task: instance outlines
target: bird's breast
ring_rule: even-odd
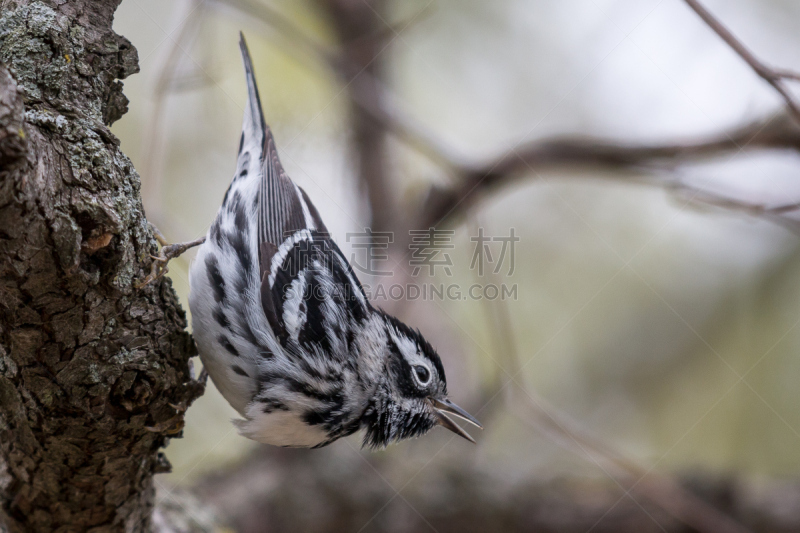
[[[247,419],[234,421],[241,435],[259,442],[272,445],[288,447],[314,447],[328,440],[328,433],[318,425],[308,425],[297,411],[276,410],[266,414],[258,403],[254,402],[248,409],[246,415]]]

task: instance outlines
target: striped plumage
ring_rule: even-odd
[[[280,163],[271,133],[264,120],[250,58],[243,37],[240,43],[247,77],[248,93],[236,172],[216,217],[190,270],[190,301],[194,336],[205,368],[224,397],[244,418],[234,421],[243,436],[265,443],[284,446],[318,447],[364,428],[366,445],[383,446],[391,441],[423,434],[438,423],[469,439],[468,435],[442,413],[447,412],[475,422],[471,417],[447,400],[444,370],[436,352],[419,334],[396,319],[371,306],[353,270],[333,240],[306,193],[287,176]]]

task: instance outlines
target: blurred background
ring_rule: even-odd
[[[451,397],[485,424],[475,446],[441,429],[376,453],[361,450],[358,434],[320,450],[276,450],[239,437],[229,420],[237,416],[212,386],[188,411],[183,435],[165,449],[174,471],[157,478],[159,503],[180,506],[180,494],[189,490],[209,505],[223,526],[235,531],[684,531],[732,527],[727,514],[755,530],[771,519],[769,530],[800,531],[800,356],[800,255],[793,209],[765,217],[764,206],[790,206],[800,201],[800,158],[795,150],[750,149],[745,141],[702,157],[626,166],[525,164],[490,188],[479,185],[469,199],[438,211],[430,206],[438,191],[458,188],[468,168],[491,168],[492,161],[548,138],[601,139],[611,143],[661,145],[732,137],[730,132],[781,111],[782,98],[680,0],[481,0],[246,0],[192,1],[123,0],[114,25],[139,51],[141,72],[124,82],[131,109],[113,128],[141,176],[145,211],[172,243],[205,235],[233,173],[246,95],[237,34],[243,30],[253,56],[264,111],[288,174],[307,191],[345,255],[364,263],[364,251],[350,234],[372,230],[395,232],[382,267],[391,277],[359,275],[370,287],[400,285],[504,285],[515,292],[505,299],[461,297],[374,302],[422,330],[444,359]],[[708,0],[705,5],[767,64],[800,71],[800,4],[787,0]],[[450,269],[425,267],[414,277],[408,231],[431,226],[454,231],[436,257],[450,260]],[[518,236],[513,253],[495,273],[502,242],[490,242],[493,261],[481,275],[473,261],[480,228],[488,237]],[[187,310],[189,253],[171,262],[169,275]]]

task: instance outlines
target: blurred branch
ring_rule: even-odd
[[[795,119],[800,121],[800,106],[782,82],[787,79],[800,80],[800,74],[784,70],[774,69],[766,65],[760,60],[723,24],[701,4],[696,0],[684,0],[717,35],[721,37],[758,75],[766,81],[782,96]]]
[[[523,476],[504,476],[487,470],[459,455],[449,464],[427,467],[418,476],[397,478],[397,463],[372,456],[360,457],[347,444],[318,450],[311,455],[300,450],[260,447],[240,463],[208,475],[193,486],[193,492],[239,533],[289,532],[392,531],[396,533],[427,531],[470,533],[501,531],[509,533],[537,531],[550,532],[679,533],[694,531],[642,497],[641,504],[625,496],[625,490],[605,480],[566,478],[546,480]],[[679,490],[717,514],[727,513],[755,533],[790,532],[800,529],[800,483],[764,481],[758,483],[695,472],[674,482],[670,490]],[[653,490],[645,481],[640,493]],[[683,506],[687,500],[675,499],[675,507]],[[679,509],[675,512],[688,513],[691,509]],[[732,531],[721,527],[713,532]]]
[[[667,188],[677,193],[682,193],[687,202],[699,208],[714,207],[743,212],[751,216],[758,217],[778,225],[782,226],[796,234],[800,235],[800,220],[786,216],[791,213],[796,213],[800,211],[800,202],[795,202],[773,206],[745,201],[716,193],[712,191],[702,190],[677,182],[673,182]]]
[[[386,0],[365,0],[354,2],[347,0],[318,0],[339,40],[341,64],[350,68],[340,68],[339,74],[345,83],[343,89],[349,96],[350,106],[349,123],[352,137],[350,144],[352,155],[355,161],[358,182],[366,189],[370,208],[370,227],[377,232],[391,231],[397,227],[399,217],[397,197],[388,163],[387,138],[389,128],[386,122],[378,119],[354,102],[364,101],[377,108],[383,108],[383,94],[378,84],[385,71],[385,57],[383,53],[394,37],[387,41],[383,37],[387,26],[381,14],[386,11]]]
[[[448,187],[431,187],[422,208],[411,220],[403,221],[410,227],[431,227],[463,214],[485,192],[491,192],[535,171],[566,168],[623,171],[616,174],[615,179],[630,181],[641,178],[631,173],[652,170],[670,170],[682,164],[732,155],[740,152],[770,149],[800,151],[800,126],[786,113],[773,114],[737,127],[723,130],[706,138],[676,142],[638,144],[597,137],[558,137],[535,140],[510,149],[484,162],[470,162],[445,145],[423,125],[401,109],[393,92],[348,54],[332,51],[308,36],[301,28],[272,8],[244,0],[213,0],[253,16],[274,29],[292,45],[284,48],[295,56],[299,50],[327,67],[346,84],[348,97],[358,110],[358,120],[364,120],[383,131],[390,132],[443,169],[453,180]],[[793,221],[787,221],[784,212],[771,212],[762,206],[697,191],[692,201],[697,204],[708,198],[714,206],[742,211],[794,228]],[[685,184],[676,185],[675,179],[650,179],[649,183],[673,189],[689,190]],[[800,78],[796,73],[769,69],[756,60],[761,71],[785,79]],[[385,196],[370,197],[373,214],[384,211]],[[385,171],[362,176],[377,188],[382,182]],[[361,46],[368,40],[364,35],[387,35],[377,32],[350,37]],[[406,244],[398,241],[397,247]]]
[[[748,530],[732,518],[682,487],[670,477],[655,472],[620,454],[603,443],[596,437],[545,402],[541,397],[528,390],[512,377],[512,386],[521,393],[511,398],[511,406],[522,419],[551,436],[552,440],[580,455],[586,456],[625,491],[615,505],[628,497],[641,508],[640,503],[633,498],[632,492],[643,496],[683,523],[702,533],[744,533]]]
[[[415,150],[445,169],[457,168],[457,157],[423,126],[406,114],[399,111],[393,94],[380,79],[381,55],[402,30],[415,22],[428,8],[417,13],[398,28],[380,19],[373,8],[365,2],[349,3],[330,0],[322,2],[341,41],[340,51],[334,51],[307,35],[305,31],[272,7],[246,0],[210,0],[215,4],[227,6],[253,17],[277,32],[285,41],[283,49],[294,57],[311,58],[329,69],[343,84],[349,99],[354,108],[351,120],[356,146],[369,155],[368,159],[359,161],[359,178],[377,193],[370,195],[370,205],[373,216],[394,218],[395,207],[387,205],[388,196],[377,194],[380,190],[388,193],[388,171],[380,168],[385,164],[383,149],[376,151],[372,145],[387,133],[393,133]],[[379,231],[385,222],[373,220],[372,230]],[[358,25],[351,24],[352,19],[360,21]]]
[[[492,396],[496,396],[509,388],[519,393],[505,395],[510,409],[536,428],[543,431],[555,442],[581,456],[586,457],[596,465],[625,492],[611,509],[628,498],[640,508],[645,509],[631,494],[635,493],[646,498],[681,522],[702,533],[744,533],[749,531],[733,519],[685,489],[670,477],[652,472],[653,468],[646,468],[608,446],[598,437],[556,409],[521,382],[523,367],[515,339],[512,316],[504,299],[498,299],[485,303],[495,308],[487,314],[495,346],[500,348],[501,355],[509,368],[505,372],[510,378]],[[493,283],[499,283],[496,274],[490,270]]]
[[[161,226],[170,229],[169,233],[174,235],[177,224],[169,218],[169,214],[162,206],[163,182],[164,131],[163,124],[166,113],[167,98],[176,87],[175,81],[181,56],[185,51],[182,44],[197,30],[204,13],[204,0],[191,0],[186,6],[187,12],[180,25],[177,37],[167,36],[172,43],[156,79],[152,112],[143,131],[143,153],[147,156],[142,159],[142,164],[139,171],[142,181],[142,190],[143,202],[151,219]],[[203,77],[207,78],[207,74],[203,71]]]
[[[355,160],[358,180],[367,189],[372,220],[370,226],[375,231],[387,231],[395,227],[397,207],[387,162],[386,139],[389,123],[369,110],[384,109],[383,92],[378,85],[383,69],[381,55],[392,38],[393,28],[384,23],[378,13],[383,10],[383,0],[355,2],[335,0],[319,0],[318,5],[322,8],[339,40],[339,50],[335,53],[309,37],[305,31],[272,7],[247,0],[211,0],[216,4],[229,6],[266,24],[288,41],[287,52],[297,56],[297,48],[332,70],[344,85],[342,90],[347,94],[352,105],[349,118],[352,135],[352,152]]]
[[[800,150],[800,128],[787,112],[772,116],[704,138],[679,142],[633,144],[604,138],[561,137],[541,139],[516,146],[485,162],[470,162],[457,156],[409,114],[402,112],[394,95],[381,81],[381,53],[399,33],[379,17],[377,9],[366,3],[337,0],[320,0],[339,39],[339,50],[334,51],[310,38],[294,23],[269,6],[247,0],[211,0],[216,4],[229,6],[269,25],[290,43],[289,53],[310,55],[331,69],[343,84],[352,105],[351,120],[360,181],[368,187],[374,230],[400,229],[397,201],[392,191],[386,162],[385,137],[389,131],[442,167],[455,180],[448,189],[431,189],[426,204],[415,217],[414,226],[427,228],[466,211],[480,193],[502,187],[533,171],[557,168],[585,168],[617,171],[613,178],[628,181],[640,178],[632,172],[646,170],[670,171],[680,164],[758,149]],[[491,390],[496,396],[509,386],[520,394],[509,399],[524,417],[558,441],[614,472],[615,476],[606,471],[624,493],[611,510],[635,491],[694,529],[706,532],[740,532],[745,530],[732,519],[667,476],[652,474],[650,470],[623,456],[556,411],[517,380],[521,369],[510,329],[511,315],[503,309],[491,314],[498,345],[512,360],[508,364],[510,380]],[[271,498],[281,504],[290,502],[293,483],[258,483],[269,475],[275,480],[284,466],[266,465],[265,457],[287,458],[294,452],[260,451],[244,466],[200,486],[207,499],[234,509],[233,520],[244,518],[256,528],[264,528],[266,504]],[[798,74],[768,68],[755,58],[735,37],[694,0],[685,0],[758,73],[784,96],[790,113],[800,118],[800,109],[783,85],[783,80],[800,79]],[[676,180],[655,178],[651,182],[679,192],[689,192],[693,202],[747,212],[784,223],[785,215],[798,209],[797,203],[771,207],[745,202],[695,189]],[[341,483],[339,470],[334,476],[338,483],[323,480],[308,484],[311,490],[324,493],[318,499],[304,492],[301,507],[329,498],[334,509],[348,510],[340,520],[352,520],[364,499],[360,494],[347,492],[360,483]],[[293,465],[292,476],[305,467],[308,480],[323,475],[335,462],[315,458]],[[591,516],[591,521],[602,520],[607,515],[583,510],[582,516]],[[635,511],[647,511],[631,496]],[[481,486],[480,481],[470,480],[468,486]],[[303,512],[296,515],[295,520],[311,514]],[[262,467],[266,472],[254,476]]]
[[[310,37],[289,19],[265,4],[255,4],[246,0],[210,0],[214,4],[227,6],[246,14],[250,15],[277,32],[287,42],[281,43],[284,51],[300,59],[313,59],[333,72],[343,83],[348,84],[348,94],[353,104],[376,120],[384,124],[389,131],[397,136],[411,147],[445,169],[458,167],[458,157],[423,126],[416,121],[409,115],[400,111],[394,94],[379,80],[343,54],[331,50]],[[384,29],[371,34],[353,38],[353,42],[358,43],[370,39],[382,44],[397,31],[393,25],[386,25]],[[406,22],[403,29],[414,22],[422,13],[417,13],[412,19]],[[369,95],[376,89],[379,93],[379,99]]]
[[[498,368],[491,380],[485,387],[480,402],[480,411],[474,408],[469,411],[490,419],[495,414],[502,403],[494,400],[500,395],[504,395],[506,401],[510,402],[511,391],[508,387],[509,382],[504,377],[512,378],[521,372],[513,327],[513,318],[505,301],[484,299],[482,307],[484,312],[484,320],[488,327],[492,337],[492,352],[489,356]],[[477,284],[500,286],[502,282],[502,278],[489,267],[483,275],[479,269],[473,269]],[[469,235],[480,235],[481,228],[486,228],[486,224],[476,215],[473,219],[474,227]]]
[[[496,189],[534,171],[569,168],[618,171],[671,170],[680,164],[760,149],[772,149],[800,151],[800,128],[786,113],[754,121],[744,126],[722,131],[705,139],[691,141],[650,144],[635,144],[588,137],[583,138],[565,137],[537,140],[512,149],[484,164],[458,169],[462,177],[456,185],[446,189],[432,189],[421,217],[423,227],[439,224],[446,218],[460,214],[474,202],[480,192]],[[757,206],[732,201],[725,207],[742,208],[751,211]],[[674,186],[674,180],[655,179],[651,182],[664,186]],[[617,173],[613,178],[625,181],[632,180],[631,174]]]

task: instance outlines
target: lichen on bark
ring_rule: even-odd
[[[161,279],[138,291],[133,285],[145,276],[156,247],[142,209],[138,175],[108,127],[127,110],[120,80],[139,70],[136,50],[127,40],[110,30],[118,0],[0,1],[0,524],[10,531],[148,531],[154,498],[153,474],[169,467],[158,450],[181,431],[184,410],[202,391],[202,385],[192,379],[189,357],[194,353],[184,314],[168,279]]]

